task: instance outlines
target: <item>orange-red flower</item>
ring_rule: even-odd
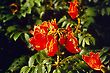
[[[72,19],[75,19],[78,15],[78,7],[77,9],[78,5],[78,1],[76,0],[73,1],[75,2],[70,2],[70,6],[68,10],[68,14],[70,15]]]
[[[39,51],[40,50],[44,50],[46,47],[48,51],[48,56],[54,56],[58,49],[57,40],[55,37],[57,36],[55,36],[51,35],[55,33],[54,29],[55,31],[58,27],[56,23],[56,20],[51,20],[53,21],[49,22],[44,21],[41,25],[35,26],[34,27],[34,31],[31,31],[31,34],[34,36],[30,38],[29,41],[32,46],[34,49]]]
[[[82,55],[82,58],[92,69],[97,70],[101,70],[102,65],[103,66],[100,59],[99,54],[99,53],[90,52],[90,56]]]
[[[62,35],[60,37],[59,42],[62,46],[63,44],[67,50],[68,51],[71,53],[75,54],[80,52],[81,50],[82,49],[78,48],[78,41],[76,37],[75,37],[71,27],[69,25],[67,29],[66,28],[67,32],[66,36]]]
[[[48,38],[47,46],[48,52],[48,56],[54,56],[58,50],[58,47],[57,38],[51,35],[48,35],[47,40]]]
[[[70,52],[75,54],[80,52],[81,50],[82,49],[78,48],[78,41],[76,37],[74,35],[74,33],[73,33],[71,28],[69,27],[67,28],[68,32],[67,37],[65,45],[66,49]]]
[[[30,44],[32,44],[33,48],[37,50],[42,50],[46,48],[47,39],[46,36],[48,32],[48,30],[47,26],[42,26],[44,25],[44,23],[46,24],[46,22],[45,22],[41,23],[43,24],[43,25],[35,26],[34,27],[34,31],[31,31],[31,34],[34,36],[29,39]]]

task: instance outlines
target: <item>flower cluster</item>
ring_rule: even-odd
[[[44,21],[41,25],[35,26],[34,27],[34,31],[31,31],[31,32],[33,36],[33,37],[30,38],[29,41],[32,45],[34,49],[38,51],[41,50],[47,49],[48,51],[48,56],[54,56],[58,50],[60,48],[57,46],[61,46],[61,45],[65,46],[66,49],[70,52],[74,54],[80,52],[80,48],[78,48],[78,41],[76,37],[75,37],[71,27],[69,25],[67,29],[61,28],[58,29],[58,27],[55,19],[50,22],[48,22]]]

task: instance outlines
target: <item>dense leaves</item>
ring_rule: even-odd
[[[109,16],[110,14],[110,1],[108,0],[101,0],[103,1],[97,0],[18,0],[8,0],[1,0],[0,5],[0,35],[2,32],[2,35],[6,36],[11,41],[15,43],[16,42],[23,43],[23,47],[31,53],[28,53],[28,55],[24,55],[19,58],[16,58],[6,71],[6,73],[8,72],[15,73],[74,73],[97,73],[101,72],[105,73],[109,73],[110,69],[110,59],[109,61],[110,55],[110,50],[109,48],[102,45],[101,45],[102,47],[97,46],[97,42],[96,35],[103,36],[97,30],[93,28],[97,28],[96,25],[98,24],[95,19],[99,16],[103,17],[105,16]],[[0,47],[0,51],[4,50],[5,48],[2,49],[1,45]],[[101,30],[106,29],[105,25]],[[109,33],[109,30],[105,31]],[[16,53],[16,47],[14,47]],[[92,31],[89,29],[94,29]],[[1,41],[0,43],[1,43],[5,41]],[[100,20],[98,17],[99,21],[100,23]],[[104,24],[108,24],[106,23],[104,22]],[[100,24],[99,25],[99,29],[100,28]],[[91,26],[91,25],[95,27],[91,27]],[[86,56],[90,54],[90,56]],[[98,43],[100,44],[103,42]],[[103,41],[102,38],[101,41]],[[96,33],[93,32],[95,31]]]

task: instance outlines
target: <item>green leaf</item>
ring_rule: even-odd
[[[42,24],[42,20],[37,20],[36,23],[37,25]]]
[[[11,71],[11,73],[15,72],[21,69],[21,67],[25,65],[26,63],[27,65],[28,57],[26,56],[22,56],[14,60],[12,64],[9,66],[8,71]]]
[[[65,21],[63,22],[61,27],[65,27],[67,23],[67,21]]]
[[[90,38],[90,42],[94,45],[95,45],[95,38],[91,36]]]
[[[85,37],[82,42],[82,47],[85,47]]]
[[[86,37],[85,40],[86,44],[89,45],[90,45],[89,41],[89,37]]]
[[[35,0],[35,2],[38,6],[39,8],[41,6],[41,2],[40,4],[41,0]]]
[[[105,15],[106,11],[105,13],[105,8],[102,8],[101,13],[102,16]]]
[[[107,7],[106,10],[108,15],[110,15],[110,7]]]
[[[109,50],[108,48],[103,48],[100,53],[100,56],[102,56],[102,55],[107,53]]]
[[[58,24],[64,22],[67,18],[68,17],[64,16],[58,21]]]
[[[33,67],[36,59],[37,57],[36,58],[37,54],[34,55],[29,58],[29,59],[28,63],[29,67]]]
[[[13,38],[15,41],[19,38],[22,33],[23,32],[16,32],[13,37]]]
[[[7,28],[7,32],[9,32],[9,33],[16,30],[16,25],[12,25],[14,26],[10,26]]]
[[[79,36],[79,45],[80,45],[84,37],[83,36]]]
[[[82,49],[80,53],[80,55],[83,55],[87,53],[88,51],[86,49]]]
[[[102,63],[106,60],[107,56],[103,56],[102,55],[101,60]]]
[[[38,73],[38,66],[35,66],[34,73]]]
[[[25,39],[28,43],[29,39],[29,34],[25,33],[24,34]]]
[[[58,68],[54,70],[53,73],[61,73],[60,69]]]
[[[87,16],[96,16],[96,13],[94,8],[90,7],[88,7],[85,11]]]
[[[25,66],[21,68],[20,73],[29,73],[29,72],[31,68],[27,66]]]
[[[45,66],[47,66],[47,69],[48,73],[50,73],[51,69],[52,66],[50,64]]]
[[[38,66],[38,73],[42,73],[42,65],[40,63]]]

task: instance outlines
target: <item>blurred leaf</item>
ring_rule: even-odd
[[[27,66],[25,66],[21,68],[20,73],[29,73],[29,72],[31,68]]]
[[[37,20],[36,23],[37,25],[42,24],[42,20]]]
[[[60,69],[58,68],[54,70],[53,73],[61,73]]]
[[[7,28],[7,32],[9,32],[9,33],[17,29],[16,26],[17,25],[12,25],[14,26],[10,26]]]
[[[28,65],[29,67],[33,67],[36,59],[37,54],[34,55],[29,58]]]
[[[102,55],[107,53],[109,50],[108,48],[103,48],[102,50],[101,48],[100,55],[101,57]]]
[[[8,14],[6,15],[4,15],[3,18],[2,18],[4,23],[10,20],[15,16]]]
[[[67,21],[65,21],[63,22],[61,27],[65,27],[67,23]]]
[[[85,37],[82,42],[82,47],[85,47]]]
[[[106,60],[107,56],[103,56],[102,55],[101,60],[102,63]]]
[[[110,15],[110,7],[107,7],[106,10],[108,15]]]
[[[23,65],[27,64],[28,57],[26,56],[22,56],[14,60],[12,64],[9,66],[8,71],[11,71],[11,73],[16,72],[18,70],[20,70]]]
[[[24,32],[24,36],[27,42],[28,42],[30,37],[29,38],[29,34],[25,33]]]
[[[79,36],[79,45],[80,45],[84,37],[83,36]]]
[[[35,66],[35,68],[34,73],[38,73],[38,66]]]
[[[94,45],[95,45],[95,38],[91,36],[90,38],[90,42]]]
[[[105,8],[102,8],[101,10],[101,14],[102,16],[105,15],[106,11],[105,13]]]
[[[39,8],[41,5],[41,0],[35,0],[35,2],[38,6]]]
[[[64,22],[67,18],[68,17],[64,16],[58,21],[58,24]]]
[[[23,32],[16,32],[13,37],[13,38],[15,41],[19,38],[22,33]]]
[[[51,65],[47,65],[46,64],[48,73],[50,73],[52,65],[51,67]]]
[[[87,16],[96,16],[96,13],[94,8],[90,7],[88,7],[85,11]]]
[[[90,45],[89,40],[89,38],[87,36],[85,39],[86,44],[89,45]]]

